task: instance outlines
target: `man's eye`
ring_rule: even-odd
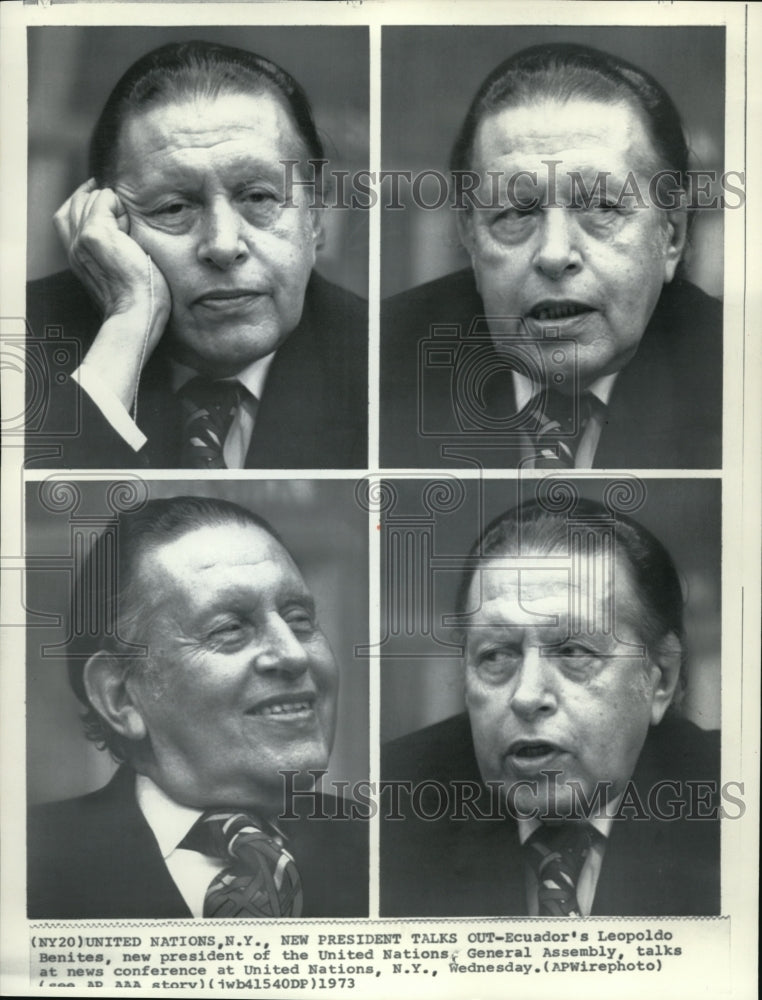
[[[499,241],[510,242],[523,239],[534,231],[538,215],[537,211],[533,209],[508,208],[499,213],[492,221],[490,226],[493,236]]]
[[[520,664],[522,656],[521,651],[506,647],[501,646],[486,648],[477,652],[474,662],[477,672],[486,680],[495,682],[505,679],[514,673]]]
[[[577,656],[594,655],[592,650],[579,643],[569,642],[557,648],[556,652],[559,655],[572,657]]]
[[[220,625],[213,629],[209,636],[212,641],[222,641],[236,636],[243,631],[244,626],[242,622],[238,620],[231,620]]]
[[[275,200],[275,197],[273,193],[268,191],[255,189],[256,190],[251,190],[244,193],[244,197],[245,199],[254,203],[261,203],[270,200]]]
[[[241,196],[242,212],[251,224],[257,226],[266,226],[271,223],[277,218],[280,211],[281,203],[280,198],[271,190],[257,188],[244,191]]]
[[[574,206],[573,210],[578,212],[582,225],[596,226],[598,227],[614,225],[628,215],[629,211],[626,205],[607,200],[593,199],[595,200]]]
[[[599,666],[602,660],[602,653],[581,643],[573,642],[568,642],[558,647],[551,648],[546,654],[552,657],[557,657],[566,673],[576,676],[587,676]]]
[[[615,202],[603,201],[598,201],[590,203],[589,210],[600,214],[615,213],[621,208]]]
[[[316,625],[314,617],[306,610],[293,610],[284,614],[284,619],[294,633],[299,634],[311,634],[315,629]]]
[[[187,202],[179,201],[174,201],[161,206],[153,213],[158,216],[170,217],[179,215],[190,207]]]
[[[520,225],[524,224],[532,219],[536,213],[536,209],[533,205],[526,207],[512,207],[505,209],[496,216],[494,220],[494,224],[511,225]]]

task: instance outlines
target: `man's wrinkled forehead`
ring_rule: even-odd
[[[622,558],[612,559],[603,548],[599,553],[569,553],[563,549],[516,557],[491,554],[473,573],[466,613],[483,617],[493,624],[498,624],[504,618],[514,625],[534,626],[557,625],[572,619],[585,628],[610,623],[617,619],[637,624],[642,614],[629,566]]]
[[[138,573],[150,601],[157,604],[178,587],[190,594],[230,581],[261,580],[268,579],[275,574],[292,576],[301,580],[301,576],[290,554],[280,542],[262,526],[248,522],[243,523],[231,520],[207,525],[190,527],[186,532],[147,548],[141,554]]]
[[[269,137],[282,148],[283,157],[305,159],[308,155],[307,143],[298,126],[288,101],[277,87],[264,81],[260,85],[247,88],[242,84],[231,84],[220,88],[212,93],[202,86],[178,88],[157,96],[140,106],[127,111],[120,122],[114,149],[110,158],[112,177],[108,179],[113,182],[120,173],[131,137],[141,135],[152,114],[174,107],[191,110],[189,120],[193,121],[193,109],[196,105],[210,102],[226,109],[235,106],[235,98],[246,98],[272,105],[277,110],[280,126],[278,134]],[[240,120],[241,129],[248,129],[253,124],[248,114],[242,114]]]
[[[598,99],[572,96],[566,100],[538,97],[538,100],[514,104],[487,112],[483,115],[475,131],[471,153],[472,169],[500,163],[534,169],[541,168],[545,158],[551,157],[557,161],[557,173],[562,177],[565,173],[583,171],[593,165],[599,170],[618,173],[626,166],[637,170],[653,164],[655,154],[649,130],[640,110],[629,101],[621,100],[609,103]]]

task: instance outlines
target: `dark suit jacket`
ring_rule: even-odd
[[[192,916],[167,870],[156,841],[139,808],[134,793],[134,773],[126,767],[119,770],[107,786],[87,796],[32,808],[28,823],[28,915],[30,919],[185,918]],[[306,818],[313,811],[311,801],[294,797],[294,809],[301,818],[278,822],[287,836],[302,879],[304,894],[304,917],[337,917],[368,916],[368,855],[367,824],[359,821]],[[322,813],[331,817],[340,811],[334,798],[323,796]]]
[[[385,820],[381,826],[381,916],[527,916],[527,906],[524,864],[516,821],[509,817],[452,819],[451,806],[441,820],[418,821],[412,814],[409,795],[400,795],[404,820]],[[669,821],[652,818],[615,820],[608,840],[591,915],[707,915],[720,913],[720,825],[715,812],[713,820],[681,818]],[[436,781],[446,785],[451,803],[457,801],[451,782],[476,782],[487,796],[480,780],[468,718],[465,713],[388,744],[382,757],[382,781]],[[682,797],[667,787],[660,795],[660,808],[679,797],[690,810],[689,780],[719,782],[719,734],[706,732],[683,720],[666,720],[650,731],[632,780],[648,814],[648,790],[664,778],[683,783]],[[435,816],[441,795],[430,785],[432,793],[423,809]],[[479,807],[483,815],[497,815],[484,797]],[[704,814],[710,807],[705,801],[693,809]]]
[[[100,316],[80,283],[69,271],[30,283],[28,294],[27,466],[38,468],[176,468],[179,461],[180,409],[171,392],[167,360],[160,344],[144,369],[139,390],[138,423],[149,442],[136,454],[109,425],[91,399],[68,377],[81,362],[101,324]],[[364,301],[313,273],[308,286],[301,322],[275,354],[257,412],[256,423],[246,462],[246,468],[364,468],[367,464],[367,309]]]
[[[499,424],[516,411],[512,377],[505,360],[498,358],[487,333],[475,341],[467,336],[474,319],[486,315],[470,268],[423,285],[388,300],[383,307],[381,335],[381,374],[380,455],[382,467],[465,467],[469,460],[442,458],[442,444],[455,445],[459,455],[472,455],[484,467],[515,467],[521,458],[516,446],[507,446]],[[613,390],[594,463],[599,468],[721,468],[722,392],[722,304],[686,281],[676,280],[665,286],[633,360],[620,372]],[[438,344],[423,367],[419,367],[419,344],[434,340]],[[476,375],[487,373],[481,401],[475,402]],[[475,381],[458,384],[458,377],[471,365]],[[487,437],[501,446],[484,450],[473,445]],[[432,339],[432,323],[451,330]],[[478,433],[463,433],[464,420],[467,428]]]

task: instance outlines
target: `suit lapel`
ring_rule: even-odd
[[[141,379],[138,401],[138,424],[148,440],[140,454],[141,460],[151,468],[177,468],[180,451],[180,406],[176,396],[172,391],[169,364],[163,352],[158,349],[146,366]]]
[[[701,733],[697,729],[685,731],[685,725],[670,719],[650,731],[631,782],[631,793],[625,801],[639,801],[649,818],[637,818],[632,813],[626,818],[614,820],[602,866],[593,908],[593,915],[695,915],[719,912],[719,825],[717,820],[698,821],[687,817],[690,809],[690,789],[686,781],[718,782],[718,760],[703,760],[700,749]],[[665,779],[666,774],[680,789],[658,799],[662,806],[671,800],[676,811],[674,819],[662,819],[651,816],[651,794]]]
[[[89,878],[94,889],[102,898],[102,917],[190,917],[190,912],[167,869],[155,839],[137,804],[134,789],[134,774],[129,768],[121,768],[103,792],[99,804],[97,825],[91,823],[88,828],[92,837],[91,866]]]
[[[662,340],[664,333],[657,325],[649,327],[634,358],[621,372],[614,386],[594,464],[599,468],[627,466],[637,468],[671,465],[678,467],[683,464],[679,457],[681,415],[679,406],[680,394],[672,365],[668,363]]]
[[[452,879],[455,892],[455,914],[490,916],[510,915],[514,916],[527,915],[527,898],[523,858],[516,825],[513,821],[473,820],[460,825],[451,823],[453,853],[449,855],[453,865]],[[449,891],[446,872],[442,876],[444,887]]]
[[[591,915],[602,915],[633,916],[665,913],[663,897],[666,888],[660,862],[660,838],[657,833],[654,821],[627,818],[614,822],[604,856]]]
[[[272,362],[258,407],[255,425],[246,461],[246,468],[310,467],[318,462],[323,436],[326,432],[324,413],[326,409],[324,368],[325,362],[318,352],[311,330],[311,313],[307,309],[298,327],[278,350]]]

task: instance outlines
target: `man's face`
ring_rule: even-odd
[[[316,212],[309,210],[310,192],[295,184],[293,201],[285,205],[284,159],[304,159],[303,146],[285,108],[272,94],[229,94],[168,104],[127,118],[119,142],[115,189],[128,211],[131,235],[151,257],[168,282],[173,306],[167,330],[177,359],[213,376],[229,375],[275,350],[298,324],[320,232]]]
[[[566,569],[498,569],[492,560],[473,578],[468,607],[477,609],[466,630],[466,701],[472,725],[476,755],[483,778],[511,785],[519,781],[512,804],[522,815],[538,810],[541,816],[554,811],[569,816],[573,796],[567,782],[577,782],[588,799],[598,782],[611,782],[603,801],[621,793],[635,766],[650,725],[660,722],[672,692],[661,671],[644,650],[638,603],[626,565],[617,560],[611,585],[601,586],[600,568],[584,567],[573,585]],[[587,593],[587,581],[599,593]],[[600,623],[614,623],[605,633]],[[561,772],[555,779],[542,772]]]
[[[145,772],[176,801],[193,806],[248,805],[280,809],[282,788],[281,769],[304,770],[326,767],[333,740],[338,679],[335,659],[316,620],[313,599],[286,549],[259,527],[227,524],[197,529],[142,556],[138,579],[150,603],[147,630],[138,640],[148,646],[148,662],[126,681],[150,742]]]
[[[649,203],[648,186],[658,162],[649,137],[636,111],[625,103],[607,104],[589,100],[571,100],[565,103],[549,100],[500,111],[485,117],[476,131],[471,167],[482,177],[482,192],[492,190],[488,171],[498,172],[502,182],[496,208],[476,209],[461,220],[463,239],[470,256],[487,317],[520,317],[519,329],[536,342],[551,334],[577,344],[578,379],[582,388],[601,375],[618,371],[633,357],[664,284],[673,278],[684,242],[684,213],[668,213]],[[559,366],[557,348],[552,342],[540,350],[546,369],[564,375],[570,392],[573,386],[573,350]],[[606,197],[596,194],[587,209],[582,207],[580,180],[574,188],[570,174],[578,174],[588,193],[595,192],[595,179],[606,171]],[[647,207],[627,195],[626,181],[631,171]],[[537,200],[539,207],[524,211],[511,205],[529,205]],[[481,203],[492,200],[482,193]]]

